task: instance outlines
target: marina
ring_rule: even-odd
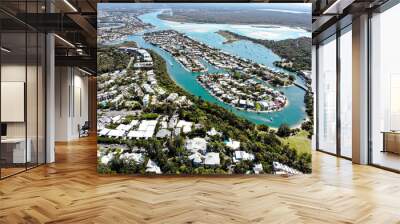
[[[265,113],[259,113],[252,111],[241,110],[234,107],[219,100],[213,96],[203,87],[198,83],[197,78],[202,73],[188,71],[182,64],[166,51],[149,43],[143,39],[143,34],[163,30],[174,29],[175,24],[168,21],[161,20],[156,16],[162,11],[143,14],[139,17],[143,22],[154,25],[152,28],[137,34],[130,35],[127,40],[136,42],[140,47],[153,50],[159,54],[166,62],[168,71],[171,77],[180,87],[194,95],[223,107],[239,116],[257,124],[265,124],[277,129],[283,122],[293,127],[299,126],[307,117],[305,110],[304,100],[305,90],[295,85],[287,87],[275,87],[276,90],[281,92],[287,97],[288,103],[282,110]],[[203,32],[198,32],[194,29],[182,29],[187,25],[176,28],[181,32],[195,40],[247,60],[251,60],[266,66],[274,71],[278,71],[297,76],[295,83],[306,87],[305,81],[295,73],[287,71],[281,68],[274,66],[272,62],[282,60],[275,54],[269,49],[249,41],[240,40],[229,44],[224,44],[225,39],[214,31],[214,29],[206,30],[200,30]],[[209,73],[219,72],[223,72],[218,68],[208,63],[204,63]],[[229,25],[225,25],[223,28],[229,30]]]

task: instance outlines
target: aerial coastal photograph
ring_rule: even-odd
[[[225,4],[211,3],[98,3],[97,67],[98,71],[97,98],[98,172],[102,174],[140,174],[193,175],[260,174],[297,175],[311,173],[311,138],[314,129],[313,118],[313,94],[311,88],[311,4],[245,3]]]

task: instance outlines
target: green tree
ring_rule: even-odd
[[[256,101],[255,106],[256,111],[260,111],[261,109],[261,105],[257,102]]]
[[[268,132],[269,131],[269,127],[266,125],[257,125],[257,129],[260,131]]]
[[[242,161],[238,163],[237,163],[234,168],[234,173],[239,174],[246,174],[247,171],[250,171],[251,167],[252,169],[252,165],[251,161]]]
[[[282,123],[278,129],[277,134],[277,135],[281,137],[289,137],[291,134],[291,130],[289,126],[285,123],[283,125]]]
[[[303,122],[301,125],[301,129],[302,129],[308,132],[309,134],[308,133],[308,138],[310,138],[310,140],[313,134],[313,122],[310,120],[307,121]]]
[[[239,72],[235,71],[233,74],[233,78],[236,79],[240,79],[241,78],[241,74]]]

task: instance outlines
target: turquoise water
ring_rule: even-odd
[[[188,92],[203,99],[221,106],[237,115],[257,124],[265,124],[272,127],[279,127],[282,123],[286,123],[291,126],[298,126],[307,117],[305,110],[304,99],[305,91],[295,86],[279,88],[288,98],[289,104],[282,110],[277,112],[263,113],[251,112],[239,110],[229,105],[219,101],[207,92],[195,79],[200,74],[191,72],[184,69],[182,65],[175,60],[169,53],[144,41],[141,35],[130,35],[128,39],[136,42],[140,47],[153,50],[163,57],[166,62],[169,75],[177,84]],[[159,12],[145,14],[139,17],[142,21],[153,24],[155,28],[146,32],[167,29],[174,29],[184,33],[194,39],[202,42],[208,45],[241,57],[255,61],[268,67],[290,73],[274,66],[273,62],[281,58],[275,54],[269,49],[249,41],[239,41],[229,44],[223,44],[224,38],[217,34],[214,28],[207,30],[204,27],[200,32],[194,28],[192,29],[187,25],[183,26],[179,23],[173,23],[158,19],[157,16]],[[207,63],[204,63],[210,72],[222,71]],[[224,24],[224,29],[235,32],[236,26]],[[299,76],[296,81],[300,84],[304,84],[304,82]],[[174,24],[181,25],[175,29]],[[205,27],[207,27],[207,24],[201,24]],[[209,25],[213,28],[213,23]]]
[[[144,21],[148,21],[160,29],[165,29],[172,28],[177,31],[182,32],[205,33],[209,33],[216,32],[220,30],[227,30],[246,36],[259,39],[279,40],[291,38],[296,38],[305,36],[307,37],[311,37],[311,33],[299,28],[295,28],[280,26],[275,26],[249,25],[243,25],[221,24],[212,24],[210,23],[206,24],[184,23],[162,20],[155,17],[161,12],[156,12],[139,16]]]

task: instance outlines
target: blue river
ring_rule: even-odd
[[[267,113],[261,113],[239,110],[229,105],[219,101],[207,92],[195,79],[200,73],[189,72],[168,53],[162,49],[148,43],[142,38],[141,34],[135,34],[128,37],[128,40],[136,42],[140,47],[153,50],[163,57],[167,65],[167,70],[171,78],[181,87],[188,92],[203,99],[221,106],[237,115],[257,124],[265,124],[271,127],[276,128],[285,123],[293,127],[300,125],[307,117],[305,110],[304,99],[305,91],[295,86],[278,88],[288,97],[288,105],[280,111]],[[279,56],[275,54],[269,49],[249,41],[240,40],[229,44],[224,44],[225,39],[215,32],[221,29],[227,30],[244,35],[248,34],[243,28],[237,25],[219,24],[216,27],[215,24],[201,24],[201,29],[196,29],[196,24],[184,24],[162,20],[157,17],[160,12],[151,12],[138,17],[144,22],[152,24],[156,27],[144,32],[150,32],[158,30],[173,29],[183,33],[196,40],[211,46],[241,57],[252,60],[258,63],[263,64],[271,68],[288,73],[287,71],[278,68],[273,65],[274,61],[280,60]],[[286,34],[287,38],[301,36],[295,29]],[[220,70],[207,63],[205,63],[210,72],[215,72]],[[304,86],[304,81],[300,76],[296,78],[296,82]]]

